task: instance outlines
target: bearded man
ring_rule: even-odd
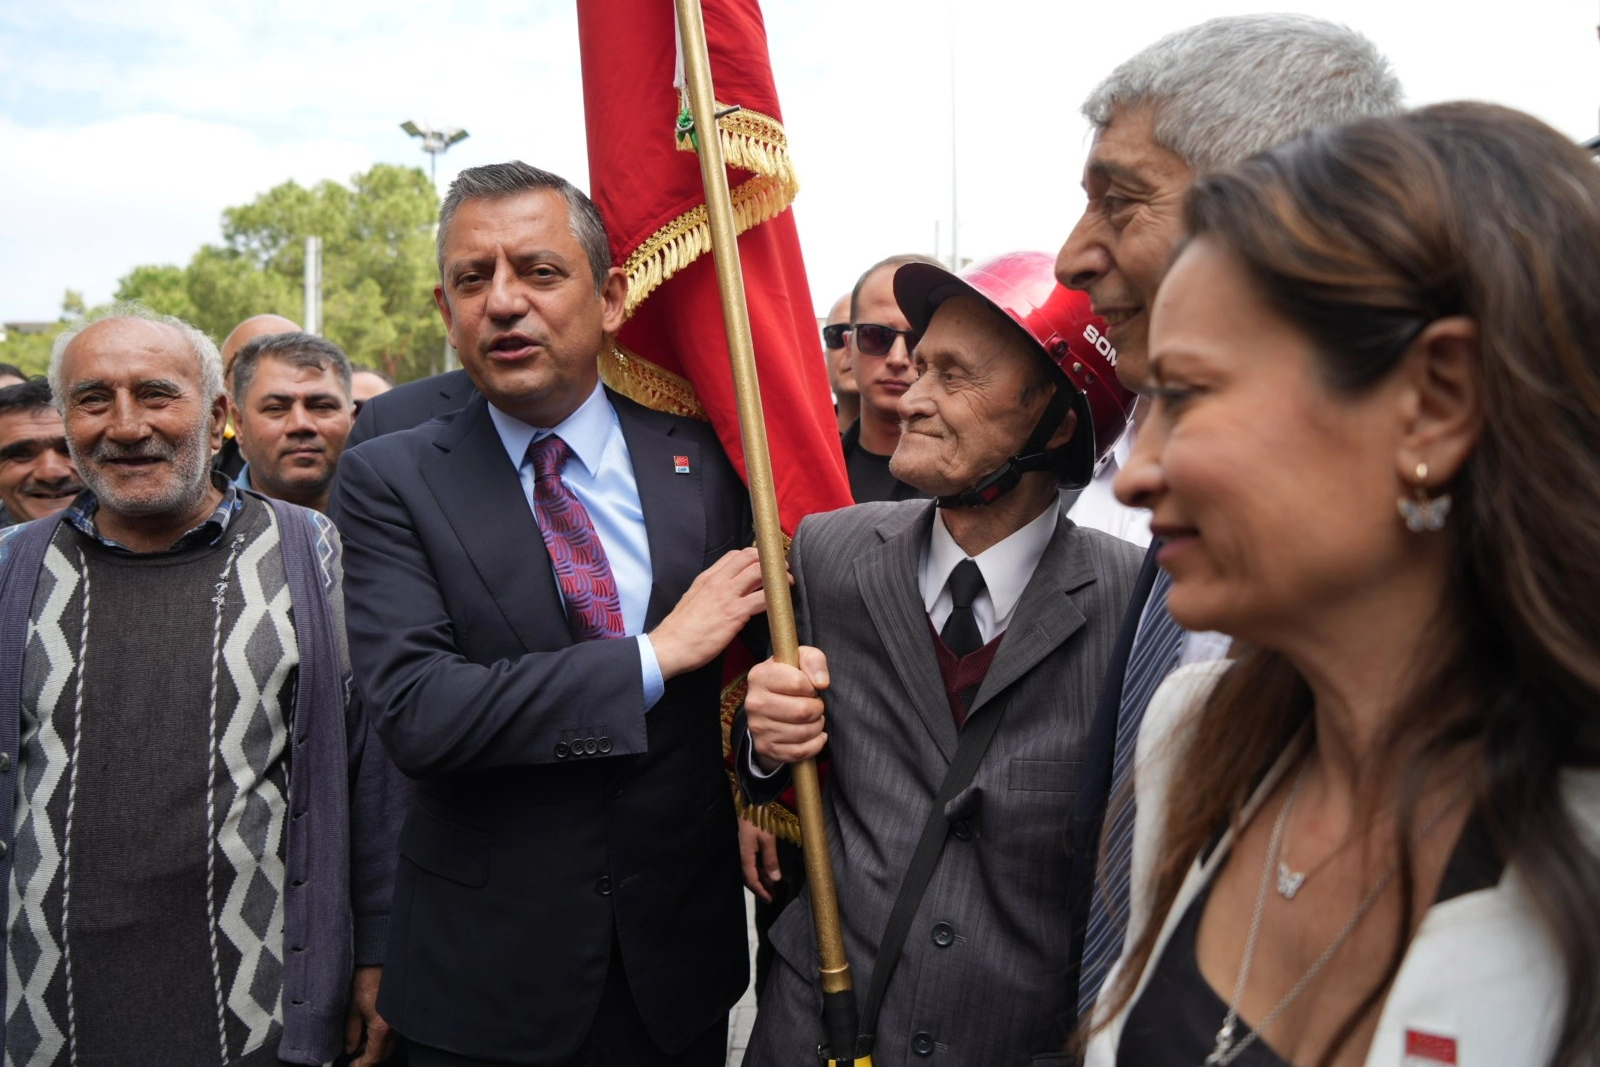
[[[375,1009],[394,856],[394,773],[348,706],[339,536],[323,516],[240,489],[209,468],[227,413],[218,349],[194,326],[125,304],[58,337],[49,376],[84,491],[61,513],[0,531],[0,861],[7,1014],[0,1027],[6,1062],[31,1065],[216,1063],[236,1067],[323,1062],[364,1045],[362,1065],[383,1059],[391,1039]]]

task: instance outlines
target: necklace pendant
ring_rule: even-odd
[[[1279,894],[1287,900],[1293,900],[1296,895],[1302,887],[1307,877],[1305,873],[1292,871],[1285,862],[1279,861],[1276,887]]]
[[[1222,1027],[1217,1034],[1215,1046],[1213,1050],[1204,1062],[1203,1067],[1215,1067],[1231,1063],[1229,1056],[1233,1045],[1233,1025],[1230,1021]]]

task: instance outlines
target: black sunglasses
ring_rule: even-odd
[[[845,347],[851,328],[848,323],[838,323],[824,326],[822,330],[822,336],[825,347],[830,350],[837,350]]]
[[[856,323],[853,328],[853,335],[857,349],[864,355],[877,357],[886,356],[893,347],[896,337],[904,336],[908,353],[916,342],[916,333],[911,330],[898,330],[885,325],[870,323]]]

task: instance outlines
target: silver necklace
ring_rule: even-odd
[[[1347,838],[1320,861],[1306,871],[1296,871],[1280,856],[1277,865],[1276,887],[1278,894],[1286,900],[1292,901],[1308,880],[1318,874],[1343,852],[1345,847],[1352,840]]]
[[[1228,1067],[1270,1026],[1321,972],[1376,902],[1399,868],[1398,860],[1387,869],[1363,898],[1332,940],[1306,971],[1260,1023],[1241,1039],[1236,1040],[1234,1034],[1238,1019],[1238,1010],[1246,987],[1258,940],[1262,918],[1274,867],[1279,866],[1278,859],[1288,816],[1303,786],[1310,764],[1308,756],[1299,770],[1289,795],[1275,822],[1246,940],[1239,973],[1224,1021],[1216,1036],[1214,1049],[1204,1062],[1204,1067]],[[1464,788],[1442,806],[1415,835],[1419,841],[1433,829],[1460,796]]]

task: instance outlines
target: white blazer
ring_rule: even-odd
[[[1559,955],[1515,868],[1509,865],[1497,886],[1459,896],[1431,908],[1411,944],[1383,1008],[1366,1062],[1367,1067],[1434,1067],[1438,1064],[1478,1067],[1537,1067],[1548,1061],[1564,1006],[1564,984]],[[1135,757],[1135,791],[1138,809],[1131,863],[1129,946],[1153,918],[1163,924],[1149,964],[1140,978],[1134,1000],[1141,996],[1178,922],[1197,894],[1212,880],[1233,841],[1227,833],[1205,863],[1194,863],[1167,915],[1152,916],[1152,875],[1162,849],[1163,819],[1143,815],[1164,812],[1171,779],[1205,700],[1229,663],[1220,660],[1175,670],[1152,698],[1142,726]],[[1600,772],[1565,772],[1563,786],[1569,808],[1593,841],[1600,841]],[[1122,1010],[1089,1044],[1083,1067],[1114,1067],[1127,1009]],[[1287,755],[1276,764],[1246,808],[1249,817],[1288,767]],[[1119,961],[1104,983],[1109,990],[1123,964]]]

